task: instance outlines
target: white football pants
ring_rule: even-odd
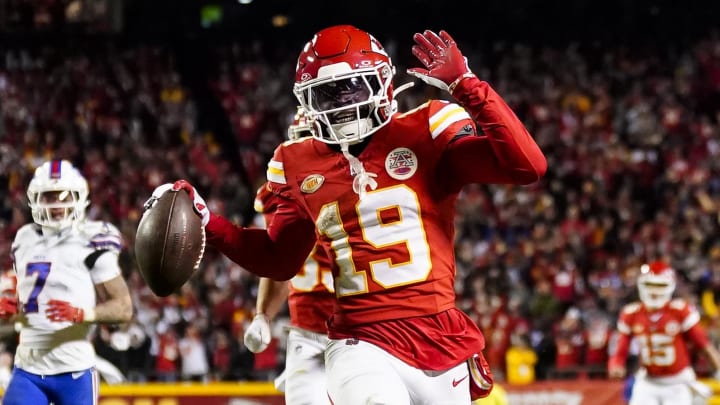
[[[328,380],[328,390],[332,402],[337,405],[470,405],[469,374],[467,364],[464,360],[452,368],[442,371],[426,371],[412,367],[378,347],[369,343],[352,339],[331,340],[325,355]]]
[[[286,349],[286,359],[285,370],[274,382],[279,391],[285,391],[285,405],[329,405],[325,371],[324,354],[329,340],[326,335],[294,328],[290,328],[288,335]]]

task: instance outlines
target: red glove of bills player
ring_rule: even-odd
[[[94,321],[94,311],[91,309],[85,309],[72,306],[72,304],[66,301],[58,300],[49,300],[46,312],[47,318],[54,322],[62,322],[67,321],[75,323],[90,322]]]
[[[461,80],[473,75],[468,66],[467,61],[451,36],[445,31],[440,31],[438,35],[427,29],[423,34],[417,33],[412,37],[416,43],[412,48],[412,52],[426,68],[408,68],[407,73],[418,78],[431,85],[452,93],[454,89]]]
[[[18,301],[17,297],[13,296],[11,297],[5,296],[0,299],[0,319],[7,320],[18,313]]]

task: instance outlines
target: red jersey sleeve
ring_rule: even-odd
[[[295,204],[279,200],[273,219],[267,229],[247,228],[235,225],[225,218],[215,214],[211,214],[211,218],[206,228],[207,242],[216,248],[230,259],[249,271],[259,276],[281,281],[287,280],[294,276],[311,251],[315,241],[314,223],[299,212],[298,208]]]
[[[466,183],[483,183],[530,184],[540,179],[547,170],[546,158],[525,127],[505,101],[485,82],[474,77],[462,81],[457,87],[453,94],[464,108],[468,111],[482,131],[482,136],[469,136],[459,137],[450,143],[443,158],[442,175],[457,189]]]
[[[631,326],[633,322],[632,318],[634,315],[640,308],[639,304],[633,303],[623,307],[618,317],[617,326],[618,337],[617,342],[613,351],[610,355],[608,362],[608,367],[624,367],[626,362],[627,357],[632,336]]]
[[[685,301],[677,300],[672,300],[671,305],[675,305],[680,314],[681,320],[682,320],[681,329],[686,337],[695,345],[699,348],[706,348],[710,343],[706,331],[700,322],[701,317],[700,314],[693,305]]]

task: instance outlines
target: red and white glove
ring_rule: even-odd
[[[50,300],[47,305],[46,315],[48,319],[54,322],[71,322],[75,323],[92,322],[95,320],[95,316],[94,309],[88,308],[85,309],[72,306],[70,302],[59,300]]]
[[[467,64],[467,59],[458,48],[456,43],[446,31],[441,30],[438,35],[427,29],[422,34],[416,33],[413,37],[416,44],[412,48],[412,52],[426,68],[409,68],[407,73],[420,79],[433,86],[452,93],[454,89],[462,79],[473,76]]]
[[[173,191],[178,191],[182,189],[186,190],[191,198],[193,199],[193,206],[196,212],[202,219],[202,225],[203,227],[207,225],[210,219],[210,212],[205,201],[199,194],[195,188],[187,181],[182,179],[175,182],[172,187]]]
[[[269,320],[264,314],[256,314],[251,323],[245,332],[244,337],[244,344],[252,353],[259,353],[265,350],[268,346],[272,338],[270,328]]]
[[[150,198],[144,203],[144,207],[146,210],[152,207],[157,200],[166,192],[170,190],[177,191],[183,189],[187,191],[189,195],[193,200],[193,206],[195,211],[201,218],[203,227],[206,226],[210,219],[210,212],[204,199],[199,194],[195,188],[186,180],[179,180],[173,183],[166,183],[159,186],[154,190]]]
[[[5,297],[0,298],[0,319],[7,320],[17,314],[18,310],[18,298],[14,296],[10,297],[5,296]]]

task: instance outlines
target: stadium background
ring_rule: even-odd
[[[100,328],[95,338],[99,354],[112,361],[132,383],[261,381],[238,389],[248,395],[271,392],[262,382],[282,371],[282,339],[264,355],[255,357],[243,348],[240,336],[253,308],[256,278],[210,250],[197,277],[178,295],[160,301],[146,290],[133,264],[132,241],[143,201],[157,184],[181,177],[192,179],[214,209],[243,224],[252,224],[252,198],[274,146],[281,141],[295,108],[291,90],[294,63],[299,50],[315,31],[328,25],[348,22],[373,33],[389,50],[398,68],[397,85],[409,80],[403,69],[414,62],[409,50],[414,31],[446,29],[458,40],[474,71],[491,82],[518,112],[547,154],[551,168],[542,183],[528,188],[468,187],[459,204],[457,257],[459,304],[475,317],[488,336],[491,362],[504,385],[506,351],[524,339],[538,356],[535,379],[553,384],[578,378],[604,390],[603,354],[612,343],[611,329],[620,304],[634,298],[633,270],[647,256],[666,253],[683,277],[677,293],[698,304],[717,344],[720,333],[715,295],[720,291],[720,250],[718,242],[720,113],[720,43],[716,23],[720,2],[628,1],[345,1],[254,1],[248,4],[226,0],[0,0],[0,262],[9,269],[9,245],[16,229],[29,219],[24,192],[35,165],[50,157],[68,158],[80,166],[91,183],[91,216],[118,224],[128,241],[122,262],[136,303],[136,319],[125,331],[132,337],[129,351],[113,350],[114,329]],[[402,109],[416,106],[428,97],[445,97],[420,84],[400,97]],[[6,368],[14,350],[14,335],[6,334],[0,362]],[[175,385],[158,388],[144,384],[151,397],[181,390]],[[178,350],[184,340],[200,360]],[[697,369],[706,378],[711,371],[699,357]],[[183,364],[202,364],[198,369],[183,369]],[[138,393],[135,386],[117,395]]]

